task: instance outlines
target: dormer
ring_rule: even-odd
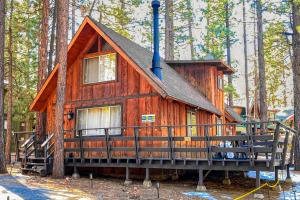
[[[234,72],[233,68],[226,64],[220,60],[176,60],[172,61],[164,61],[175,70],[185,79],[198,90],[206,97],[216,106],[221,110],[224,110],[224,91],[223,93],[224,85],[224,75],[233,74]]]

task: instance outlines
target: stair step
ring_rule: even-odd
[[[26,165],[37,165],[42,166],[46,164],[42,163],[39,163],[27,162]]]

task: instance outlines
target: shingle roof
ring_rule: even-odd
[[[225,111],[237,122],[243,122],[244,121],[243,118],[238,115],[233,109],[233,108],[228,105],[225,105]]]
[[[113,42],[123,50],[125,54],[129,57],[166,93],[166,96],[179,101],[190,105],[195,106],[207,111],[220,115],[222,114],[209,100],[190,84],[184,79],[161,58],[160,64],[161,64],[163,76],[163,80],[158,79],[154,73],[151,70],[153,53],[145,48],[128,39],[117,33],[111,29],[91,18],[90,18]]]

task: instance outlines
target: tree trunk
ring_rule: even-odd
[[[250,115],[250,118],[256,119],[255,120],[259,118],[259,113],[257,108],[258,108],[258,89],[259,85],[258,80],[258,72],[257,55],[257,36],[256,38],[257,32],[256,27],[257,23],[256,18],[256,10],[254,7],[253,14],[253,29],[254,27],[253,34],[253,42],[254,60],[254,94],[253,111],[253,115],[254,116]],[[251,115],[251,110],[250,113]]]
[[[188,22],[188,30],[189,42],[191,58],[192,60],[195,59],[195,54],[194,43],[194,39],[192,30],[193,20],[193,12],[191,4],[191,0],[187,0],[186,3],[187,7],[187,11],[192,13],[188,16],[187,20]]]
[[[293,49],[293,54],[292,65],[293,71],[294,93],[294,111],[295,129],[299,132],[296,136],[295,149],[295,170],[300,170],[300,34],[299,29],[296,28],[300,26],[300,5],[294,0],[292,3],[293,26],[293,39],[292,43]]]
[[[165,0],[165,59],[168,60],[174,60],[174,27],[173,18],[174,14],[173,5],[173,0]]]
[[[58,0],[57,9],[57,39],[56,52],[57,60],[60,65],[58,71],[57,89],[56,93],[57,97],[55,113],[55,135],[54,156],[53,173],[53,177],[58,178],[64,178],[64,107],[65,95],[66,79],[67,57],[68,45],[67,47],[68,37],[68,12],[69,6],[68,0]]]
[[[93,0],[89,13],[89,16],[91,16],[96,2],[96,0]]]
[[[38,79],[38,83],[37,90],[39,91],[47,77],[47,56],[48,38],[49,22],[48,24],[49,16],[49,0],[43,0],[42,16],[41,25],[40,45],[39,48],[39,58]],[[45,139],[46,130],[46,113],[44,112],[39,112],[37,118],[37,129],[36,127],[37,134],[37,139],[41,141]]]
[[[75,10],[76,12],[76,0],[72,0],[72,38],[75,34],[75,30],[76,20]]]
[[[13,95],[13,89],[12,78],[13,52],[12,47],[13,49],[12,43],[13,45],[12,24],[13,18],[14,2],[15,1],[11,0],[10,9],[9,25],[8,36],[9,40],[8,41],[8,99],[7,118],[7,124],[6,143],[6,147],[5,151],[6,157],[6,163],[11,163],[11,144],[12,126],[12,115],[13,99],[12,101]]]
[[[248,59],[247,42],[247,37],[246,20],[246,9],[245,0],[243,0],[243,34],[244,52],[244,58],[245,76],[245,84],[246,102],[246,118],[248,122],[250,120],[249,115],[250,111],[249,110],[249,90],[248,69]]]
[[[4,61],[5,41],[5,0],[1,0],[3,1],[0,1],[0,174],[2,173],[6,173],[5,157],[4,148],[4,92],[5,88],[4,81]]]
[[[52,67],[53,63],[53,57],[54,49],[55,35],[57,19],[57,0],[54,0],[53,14],[52,23],[51,33],[50,44],[49,54],[48,71],[48,76],[51,73],[53,66]]]
[[[259,93],[260,113],[260,120],[264,122],[268,120],[268,116],[267,97],[266,85],[265,70],[264,48],[263,39],[263,30],[262,11],[262,7],[261,0],[256,0],[257,20],[257,35],[258,51],[259,79]],[[266,128],[265,127],[262,123],[262,129]]]
[[[229,14],[229,9],[228,0],[225,5],[225,22],[227,34],[226,35],[226,45],[227,57],[227,61],[228,65],[231,65],[231,44],[229,32],[230,31]],[[228,97],[229,106],[232,107],[233,105],[233,95],[230,91]],[[233,84],[232,77],[233,76],[229,74],[228,77],[228,83],[231,87]]]

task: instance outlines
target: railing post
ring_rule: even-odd
[[[80,151],[80,158],[82,163],[84,155],[83,145],[82,130],[80,130],[78,131],[79,135],[79,137],[80,141],[79,139]]]
[[[170,155],[169,156],[172,162],[172,164],[176,164],[175,163],[174,161],[175,157],[173,150],[173,142],[172,129],[173,131],[172,127],[168,126],[168,142],[170,151]]]
[[[107,156],[107,162],[110,163],[110,146],[109,142],[110,140],[109,136],[109,132],[107,128],[105,128],[105,134],[106,142]]]
[[[207,153],[208,165],[212,165],[212,155],[210,141],[209,130],[208,128],[210,127],[206,126],[204,127],[205,129],[205,137],[207,148]]]
[[[286,157],[288,148],[288,143],[290,131],[286,131],[284,143],[283,154],[282,163],[283,168],[284,166],[286,161]]]
[[[278,146],[279,139],[280,125],[281,124],[277,123],[274,135],[273,147],[272,152],[271,163],[272,168],[274,165],[275,160]]]
[[[135,127],[134,128],[134,132],[135,146],[135,150],[136,162],[137,164],[141,163],[139,161],[139,138],[138,140],[139,134],[139,128]]]
[[[14,132],[13,133],[15,137],[15,141],[16,147],[15,149],[16,153],[16,161],[18,162],[20,158],[19,151],[19,143],[18,134]]]

